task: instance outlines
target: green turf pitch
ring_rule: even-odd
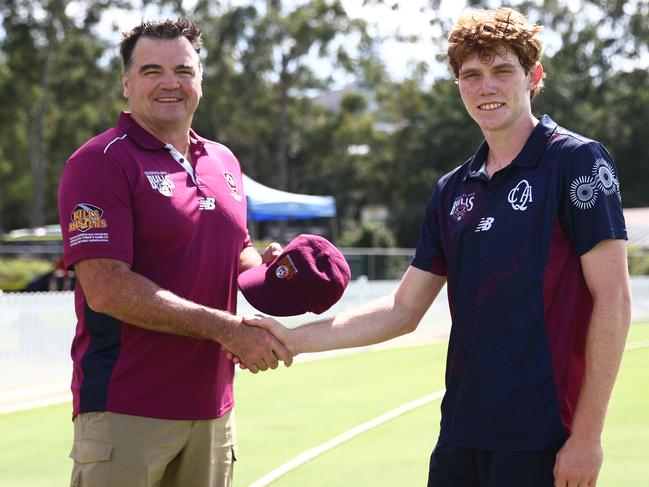
[[[237,380],[236,394],[240,460],[235,471],[235,486],[249,485],[253,481],[306,450],[314,447],[356,426],[412,400],[417,399],[443,387],[442,369],[445,353],[445,344],[438,344],[412,348],[366,353],[298,364],[289,369],[283,369],[267,378],[243,373]],[[433,444],[437,423],[429,427],[428,448]],[[326,482],[321,485],[336,485]]]
[[[295,456],[402,404],[424,396],[442,387],[445,344],[436,344],[411,348],[358,354],[296,364],[291,368],[255,375],[245,372],[237,375],[236,385],[239,457],[235,470],[235,487],[244,487]],[[437,435],[440,403],[436,401],[367,432],[307,463],[274,483],[276,487],[370,485],[375,486],[424,485],[428,456]],[[67,486],[71,462],[67,457],[72,434],[69,404],[54,406],[0,416],[0,487]],[[626,352],[608,416],[604,437],[605,461],[598,485],[605,487],[649,485],[649,380],[649,347]],[[632,326],[629,342],[649,340],[649,324]]]

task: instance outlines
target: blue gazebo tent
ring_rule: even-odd
[[[293,220],[327,217],[334,217],[336,213],[335,199],[331,196],[317,196],[292,193],[271,188],[257,182],[243,174],[243,184],[247,199],[249,222]]]

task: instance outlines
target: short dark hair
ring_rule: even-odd
[[[174,39],[180,37],[186,37],[196,52],[199,53],[202,46],[202,33],[196,24],[188,18],[184,17],[180,17],[175,20],[168,19],[163,21],[142,21],[142,23],[130,31],[122,33],[120,45],[120,52],[123,61],[124,71],[128,71],[132,63],[132,55],[136,44],[140,37],[147,37],[161,39]]]

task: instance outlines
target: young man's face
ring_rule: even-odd
[[[169,130],[175,128],[183,129],[189,126],[202,94],[199,58],[188,40],[184,36],[173,39],[157,39],[142,36],[137,42],[132,55],[132,66],[123,76],[124,96],[128,98],[132,114],[137,120],[148,128],[157,131]]]
[[[508,51],[503,55],[496,53],[492,62],[485,65],[476,54],[468,58],[461,65],[458,78],[459,89],[461,97],[468,112],[484,132],[493,132],[516,128],[517,124],[532,117],[530,97],[530,91],[534,89],[540,80],[542,69],[539,65],[533,67],[527,75],[516,55],[512,51]]]

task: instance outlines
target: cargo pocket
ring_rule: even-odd
[[[113,444],[89,440],[80,440],[78,439],[74,441],[72,450],[69,456],[74,460],[74,464],[71,483],[71,487],[108,487],[110,484],[111,470],[111,463],[110,461],[113,448]]]

